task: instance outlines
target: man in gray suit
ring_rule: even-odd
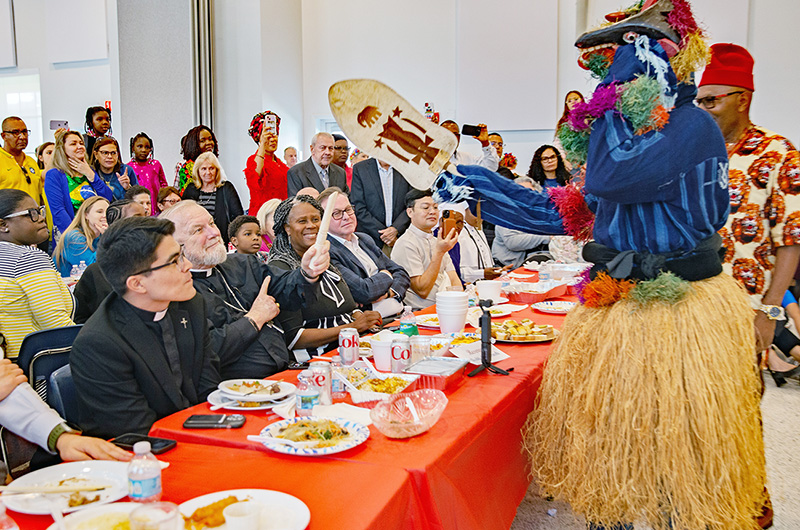
[[[287,189],[289,197],[294,197],[301,188],[311,187],[320,192],[328,187],[335,186],[345,191],[349,191],[346,181],[346,175],[344,169],[332,163],[334,152],[334,139],[331,134],[324,132],[319,132],[312,137],[310,158],[291,167],[287,174]]]
[[[350,197],[358,219],[358,230],[370,236],[380,249],[385,245],[392,247],[397,238],[404,233],[410,223],[405,204],[405,197],[411,188],[403,176],[387,163],[371,158],[356,164],[353,168],[353,189]]]

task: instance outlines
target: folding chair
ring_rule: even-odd
[[[58,412],[60,416],[73,425],[78,425],[79,415],[79,407],[74,382],[71,373],[71,368],[68,364],[52,372],[50,376],[50,387],[48,395],[48,403],[52,408]]]
[[[75,325],[32,332],[24,338],[20,348],[17,363],[28,378],[31,385],[44,401],[48,401],[47,396],[49,389],[49,378],[52,372],[61,367],[68,364],[73,341],[83,325]]]

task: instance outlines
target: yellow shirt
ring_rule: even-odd
[[[42,200],[44,195],[43,178],[41,171],[36,161],[31,157],[27,155],[21,168],[13,156],[0,147],[0,189],[16,189],[24,191],[30,195],[39,205],[44,204]]]
[[[74,306],[72,294],[55,269],[51,258],[43,252],[35,248],[2,241],[0,245],[0,332],[5,336],[7,343],[6,358],[16,358],[23,339],[29,333],[40,330],[73,325],[72,317]]]
[[[36,161],[31,157],[26,155],[22,168],[20,167],[14,157],[9,153],[0,147],[0,189],[18,189],[26,192],[40,205],[47,205],[47,212],[46,216],[48,229],[52,236],[52,229],[53,225],[51,212],[47,203],[44,191],[44,177]]]

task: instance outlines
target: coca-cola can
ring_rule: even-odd
[[[330,359],[326,358],[312,358],[310,362],[311,378],[311,382],[319,392],[319,405],[332,405],[332,395],[331,368]]]
[[[349,366],[355,363],[359,357],[360,336],[356,328],[343,328],[339,334],[339,354],[341,358],[342,365]]]
[[[411,353],[410,338],[404,335],[393,338],[391,345],[391,373],[402,373],[411,363]]]

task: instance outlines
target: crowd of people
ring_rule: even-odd
[[[319,132],[311,138],[309,159],[298,162],[296,148],[284,148],[282,160],[277,153],[280,118],[270,110],[254,115],[248,133],[258,147],[243,166],[251,201],[245,213],[239,194],[220,163],[218,142],[212,130],[202,125],[192,128],[180,142],[184,161],[176,167],[173,185],[169,185],[162,165],[154,157],[154,140],[144,131],[129,139],[128,163],[111,131],[111,111],[100,106],[87,109],[85,131],[57,130],[54,139],[36,149],[37,160],[26,154],[28,131],[26,122],[14,116],[4,119],[2,156],[7,170],[0,179],[0,255],[7,270],[0,330],[5,340],[5,357],[14,360],[27,333],[79,323],[85,325],[75,342],[70,362],[82,412],[80,426],[86,434],[109,438],[128,430],[145,433],[156,419],[205,399],[220,379],[269,376],[335,347],[339,330],[349,326],[365,332],[400,314],[407,305],[417,310],[434,304],[437,292],[493,277],[524,259],[529,251],[547,249],[540,243],[517,246],[514,258],[496,260],[479,215],[464,204],[436,204],[430,190],[415,190],[391,164],[351,149],[346,137]],[[482,125],[476,139],[482,146],[479,160],[457,150],[453,159],[497,170],[503,152],[502,137]],[[566,184],[561,155],[551,146],[546,147],[559,163],[536,155],[530,173],[545,186]],[[325,207],[333,208],[328,240],[323,247],[315,241]],[[439,226],[442,214],[460,218],[448,234]],[[120,398],[112,408],[101,398],[109,392]],[[458,125],[450,120],[443,125],[458,135]],[[505,168],[504,176],[524,180]],[[160,352],[144,344],[160,344]],[[336,191],[336,204],[327,204]]]
[[[311,137],[309,159],[298,162],[298,149],[289,146],[278,156],[280,117],[270,111],[256,113],[247,132],[258,147],[241,165],[251,200],[246,210],[222,166],[216,134],[203,124],[190,129],[180,143],[183,159],[170,186],[162,166],[154,157],[154,140],[143,131],[128,140],[130,161],[124,163],[119,141],[112,136],[110,111],[101,106],[87,109],[85,133],[63,129],[36,150],[36,159],[25,154],[29,126],[17,116],[3,119],[0,158],[0,325],[7,360],[17,358],[23,338],[31,332],[80,323],[84,325],[73,345],[70,362],[81,411],[79,436],[24,387],[24,377],[10,361],[0,362],[0,422],[28,410],[30,421],[17,433],[66,458],[92,457],[126,459],[128,455],[101,441],[126,432],[147,433],[155,420],[205,400],[221,380],[245,377],[265,378],[335,348],[340,329],[375,330],[409,306],[415,310],[432,306],[441,290],[461,290],[477,280],[491,279],[530,260],[583,261],[583,238],[540,230],[524,230],[486,223],[474,202],[439,203],[431,190],[414,189],[391,163],[352,150],[346,137],[320,132]],[[658,186],[638,190],[617,182],[616,210],[607,208],[614,200],[604,195],[596,214],[610,233],[595,231],[598,240],[611,237],[620,249],[641,236],[666,249],[673,239],[693,245],[720,232],[725,268],[752,296],[759,351],[776,342],[787,356],[764,358],[777,380],[800,373],[790,356],[800,357],[800,340],[784,333],[777,313],[800,258],[799,156],[788,140],[750,123],[749,110],[753,94],[752,57],[739,46],[718,44],[694,102],[713,119],[727,142],[730,172],[720,179],[730,186],[730,217],[722,216],[717,207],[728,201],[728,188],[720,187],[709,201],[714,211],[700,210],[674,230],[659,227],[679,214],[668,202],[652,224],[637,224],[645,214],[627,194],[649,193],[666,202]],[[543,202],[559,188],[582,189],[587,166],[569,155],[557,137],[536,149],[525,177],[515,173],[516,157],[505,151],[502,135],[478,124],[479,157],[456,147],[451,162],[503,177],[507,196],[540,197]],[[581,92],[568,92],[556,130],[569,126],[572,113],[588,108]],[[326,208],[332,211],[327,241],[316,240]],[[461,128],[449,119],[440,125],[455,135],[460,148]],[[588,169],[600,176],[607,168],[600,164]]]

